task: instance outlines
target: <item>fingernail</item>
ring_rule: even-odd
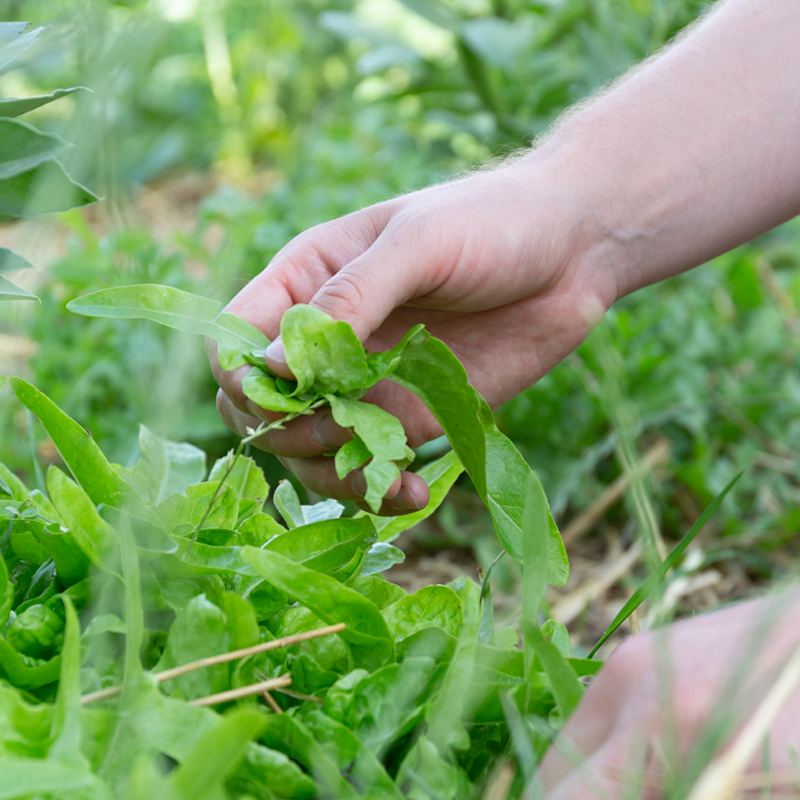
[[[351,480],[351,487],[356,495],[363,498],[366,494],[367,488],[366,480],[362,472],[357,472]]]
[[[423,506],[419,499],[410,487],[403,486],[396,496],[392,499],[391,503],[394,508],[399,511],[416,511],[421,510]]]
[[[331,414],[328,414],[321,417],[315,426],[313,435],[318,445],[325,451],[336,450],[350,440],[352,436],[350,432],[336,424]]]
[[[282,340],[279,336],[271,342],[269,346],[266,348],[265,355],[273,361],[281,363],[286,363],[286,360],[284,346]]]

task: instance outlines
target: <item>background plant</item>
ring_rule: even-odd
[[[63,210],[95,201],[97,197],[69,177],[57,159],[68,147],[67,143],[55,135],[45,133],[18,119],[28,112],[46,105],[59,98],[76,92],[80,88],[58,89],[46,96],[0,99],[0,222],[16,218]],[[26,32],[27,23],[0,23],[0,70],[4,69],[32,47],[43,30],[39,27]],[[36,299],[33,295],[4,278],[1,274],[31,267],[25,259],[6,248],[0,248],[0,300]]]

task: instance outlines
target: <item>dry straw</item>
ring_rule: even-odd
[[[800,647],[798,647],[784,667],[778,678],[734,741],[731,747],[711,762],[702,773],[686,800],[731,800],[739,795],[747,767],[777,717],[800,682]]]
[[[209,706],[232,701],[254,695],[263,693],[273,689],[287,686],[291,684],[291,678],[288,674],[280,677],[266,681],[242,687],[237,688],[194,700],[188,701],[188,705],[197,706]]]
[[[346,627],[344,622],[322,628],[296,634],[242,649],[205,658],[153,674],[156,682],[161,683],[181,676],[196,670],[236,660],[272,650],[291,646],[313,639],[343,631]],[[122,686],[114,686],[82,696],[80,704],[85,705],[118,696],[122,690]],[[251,695],[265,690],[263,684],[255,684],[252,686],[230,691],[242,691],[259,685],[263,688],[252,690]],[[266,690],[285,686],[289,683],[280,683],[273,686],[267,686]],[[191,704],[202,704],[199,699]],[[214,702],[224,702],[222,699]]]

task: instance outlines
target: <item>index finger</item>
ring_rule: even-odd
[[[388,216],[388,210],[378,206],[312,228],[295,238],[278,253],[268,267],[246,285],[226,307],[225,311],[241,317],[256,327],[272,340],[279,336],[282,318],[288,309],[299,303],[307,303],[332,276],[370,247],[377,237]],[[207,352],[215,379],[237,408],[247,412],[246,400],[241,390],[241,380],[248,371],[243,368],[227,372],[219,366],[216,343],[207,344]]]

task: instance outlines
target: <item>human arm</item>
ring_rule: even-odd
[[[634,70],[606,94],[570,116],[547,144],[581,174],[575,182],[613,246],[618,297],[696,266],[743,243],[800,213],[800,47],[800,5],[792,0],[729,0],[717,3],[710,14],[683,37]]]
[[[800,50],[796,46],[800,7],[792,0],[728,0],[683,40],[562,122],[541,146],[498,169],[387,201],[307,231],[284,248],[267,268],[228,306],[275,338],[282,315],[293,303],[308,302],[349,323],[371,349],[386,349],[417,321],[448,343],[464,363],[474,385],[494,407],[529,386],[578,346],[607,308],[621,295],[696,265],[800,212],[800,96],[794,78],[800,71]],[[339,482],[326,452],[343,443],[347,436],[328,419],[302,418],[263,439],[260,446],[279,454],[309,488],[344,500],[357,497],[352,478]],[[366,397],[400,416],[413,447],[439,434],[438,427],[422,406],[394,384],[382,384]],[[221,387],[218,407],[231,428],[240,432],[257,422],[240,389],[241,372],[223,374],[210,354]],[[383,512],[398,513],[425,504],[427,490],[417,477],[404,472]],[[268,359],[274,371],[285,374],[285,365]]]

